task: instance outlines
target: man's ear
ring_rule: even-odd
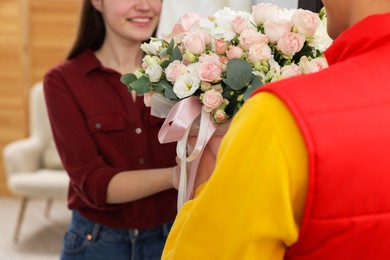
[[[102,0],[91,0],[91,3],[96,10],[100,12],[102,11]]]

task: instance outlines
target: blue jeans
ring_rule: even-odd
[[[90,260],[108,260],[112,259],[119,260],[153,260],[161,259],[161,256],[167,236],[172,225],[173,221],[168,222],[159,227],[144,231],[140,231],[136,229],[118,229],[106,227],[91,221],[80,215],[78,211],[73,210],[72,219],[64,238],[64,242],[61,254],[61,260]]]

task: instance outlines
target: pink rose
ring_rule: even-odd
[[[260,62],[265,60],[269,60],[271,57],[271,49],[267,44],[263,43],[258,43],[256,44],[252,44],[249,48],[249,53],[248,51],[249,57],[249,61],[253,64],[257,62],[258,61]]]
[[[205,55],[200,57],[200,64],[198,72],[198,76],[202,81],[213,82],[217,81],[221,79],[222,69],[222,65],[217,55],[209,54],[211,55]]]
[[[253,28],[249,28],[251,29],[245,29],[241,34],[239,37],[239,41],[244,50],[248,50],[250,45],[252,44],[259,43],[268,43],[268,39],[267,36],[259,32],[255,29]]]
[[[277,6],[270,3],[260,3],[258,4],[253,6],[252,9],[252,14],[256,25],[261,25],[265,23],[265,21],[269,19],[274,17],[278,17],[281,12],[281,9]]]
[[[198,22],[201,18],[202,17],[197,14],[193,13],[187,13],[180,17],[178,22],[174,25],[174,27],[172,31],[169,35],[164,35],[163,38],[169,42],[170,39],[182,33],[187,32],[189,31],[194,24]]]
[[[300,75],[302,74],[301,69],[297,64],[291,64],[286,66],[281,69],[281,78],[283,79],[291,77]]]
[[[203,96],[201,97],[203,105],[203,109],[207,112],[211,112],[214,110],[215,110],[220,107],[223,103],[223,98],[222,94],[214,89],[210,89],[212,90],[207,91],[201,95]]]
[[[172,62],[171,62],[165,70],[166,77],[168,81],[173,82],[175,82],[178,77],[186,73],[187,69],[187,68],[181,61],[177,60],[176,60]]]
[[[199,34],[203,39],[206,45],[210,44],[211,43],[211,39],[209,33],[203,29],[198,29],[198,32]]]
[[[281,37],[278,42],[277,45],[278,50],[284,55],[291,57],[301,50],[303,47],[305,41],[305,37],[301,34],[295,33],[290,32]]]
[[[299,9],[294,12],[294,13],[292,17],[292,21],[297,32],[305,36],[306,37],[310,37],[314,35],[321,21],[318,15],[318,14],[312,12],[308,10]]]
[[[234,17],[232,21],[232,27],[235,33],[240,34],[242,33],[242,31],[248,28],[249,28],[248,25],[247,20],[242,17],[238,15]]]
[[[204,52],[206,48],[206,44],[204,40],[203,33],[198,30],[197,31],[189,33],[184,37],[183,42],[186,49],[187,50],[191,53],[193,54],[198,55]]]
[[[227,49],[226,54],[229,60],[235,58],[241,58],[243,54],[243,50],[240,47],[232,45],[233,46],[230,46],[228,50]]]
[[[225,122],[228,118],[226,112],[224,110],[220,109],[219,109],[213,113],[214,119],[216,123],[221,123]]]
[[[228,47],[228,46],[225,40],[221,39],[216,39],[215,42],[215,46],[216,52],[217,54],[221,54],[221,55],[225,53]]]
[[[264,31],[270,42],[273,44],[277,43],[280,38],[285,34],[291,31],[292,25],[293,27],[292,23],[286,20],[280,19],[272,19],[272,18],[267,20],[264,24]]]

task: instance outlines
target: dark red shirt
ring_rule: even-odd
[[[106,204],[108,184],[113,176],[121,171],[170,167],[175,165],[176,149],[176,143],[160,144],[157,135],[163,120],[150,115],[150,109],[145,107],[142,96],[134,102],[126,86],[120,82],[120,74],[115,71],[103,67],[90,49],[71,60],[66,61],[52,69],[45,75],[44,84],[45,96],[54,139],[64,166],[71,179],[68,200],[69,208],[78,209],[81,214],[94,221],[113,228],[135,228],[144,229],[156,226],[174,218],[176,213],[176,191],[172,189],[132,202],[121,204]]]

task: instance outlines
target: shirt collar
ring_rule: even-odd
[[[380,14],[369,16],[352,26],[341,34],[325,52],[326,59],[330,65],[336,63],[343,61],[349,58],[372,50],[379,47],[390,46],[390,13],[386,13],[384,14]]]
[[[86,75],[93,71],[98,70],[100,70],[109,73],[117,73],[116,71],[103,67],[99,60],[97,58],[94,52],[90,49],[86,49],[85,51],[80,54],[77,58],[81,65],[80,68],[81,69],[83,74]]]

